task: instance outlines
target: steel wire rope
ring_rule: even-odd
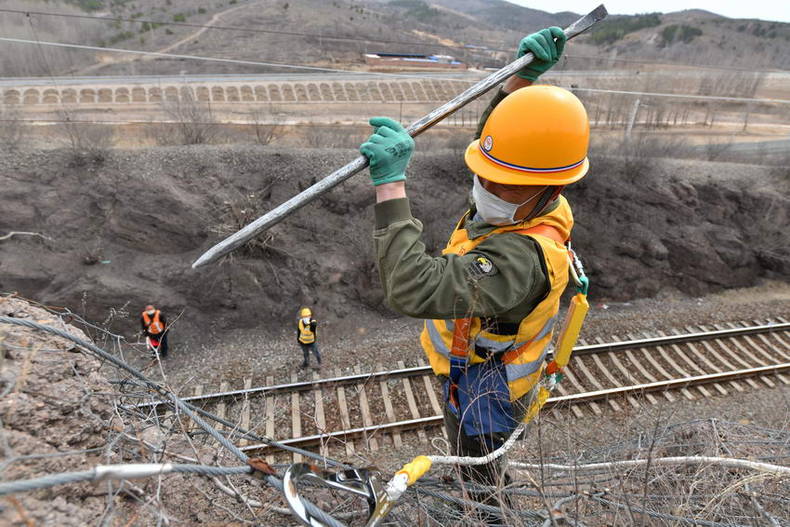
[[[152,389],[164,396],[170,397],[174,404],[184,412],[208,433],[243,462],[247,462],[249,458],[234,445],[201,418],[193,412],[191,406],[180,400],[177,395],[160,386],[129,365],[94,345],[57,328],[37,323],[33,321],[4,316],[0,316],[0,322],[22,326],[47,332],[60,336],[77,344],[99,355],[122,369],[144,381]],[[307,510],[326,524],[335,527],[342,527],[344,526],[308,500],[302,500]],[[283,491],[282,481],[273,475],[265,475],[264,480],[279,491]],[[317,458],[327,461],[331,459],[300,449],[295,450],[309,457]],[[331,460],[334,464],[338,463]]]
[[[588,498],[600,503],[631,511],[640,514],[645,514],[652,517],[660,519],[673,521],[693,525],[697,525],[705,527],[751,527],[747,525],[715,522],[706,520],[701,520],[677,516],[669,514],[648,510],[631,504],[627,505],[605,499],[599,495],[593,494]]]
[[[353,37],[258,28],[247,28],[231,26],[205,25],[185,22],[161,21],[137,18],[109,17],[90,15],[80,15],[64,13],[52,13],[30,10],[20,10],[4,8],[0,8],[0,12],[20,14],[85,19],[93,19],[101,21],[113,21],[135,23],[163,26],[179,26],[203,29],[210,29],[282,35],[287,36],[313,37],[321,39],[342,41],[408,45],[426,47],[436,47],[446,49],[455,49],[472,52],[479,51],[514,52],[512,48],[500,48],[470,44],[460,46],[426,42],[426,43],[368,38]],[[640,64],[649,64],[671,66],[681,66],[691,68],[700,68],[731,71],[761,72],[788,71],[783,69],[755,70],[751,68],[704,64],[682,64],[663,62],[650,59],[591,56],[585,55],[565,54],[566,59],[583,59]]]
[[[245,474],[251,474],[255,470],[249,466],[241,466],[229,467],[188,464],[178,464],[163,463],[159,464],[134,464],[100,465],[91,470],[53,474],[31,479],[0,482],[0,496],[42,489],[64,484],[88,481],[99,481],[107,479],[131,479],[175,473],[183,473],[210,476],[219,476]]]

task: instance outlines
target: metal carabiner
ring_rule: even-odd
[[[581,260],[571,246],[570,240],[567,244],[570,264],[569,269],[570,274],[577,288],[577,291],[587,296],[589,289],[589,280],[586,275],[583,264]]]
[[[379,508],[379,500],[385,495],[378,470],[372,469],[353,469],[331,472],[310,464],[302,463],[294,463],[286,470],[283,477],[283,485],[285,498],[293,512],[303,523],[312,527],[324,527],[325,523],[315,516],[307,511],[299,493],[299,484],[310,483],[357,495],[365,499],[369,509],[369,519]]]

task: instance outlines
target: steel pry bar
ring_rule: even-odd
[[[336,186],[364,169],[368,164],[367,158],[361,155],[352,161],[257,219],[212,247],[204,253],[192,264],[192,268],[197,268],[215,261],[239,247],[255,236],[282,221],[285,217],[329,191]],[[527,53],[496,72],[479,81],[454,98],[410,125],[407,129],[411,136],[415,137],[456,111],[485,93],[530,63],[534,58],[531,53]],[[602,4],[589,13],[564,29],[567,39],[571,39],[586,31],[609,14]]]

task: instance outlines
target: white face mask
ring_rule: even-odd
[[[479,215],[487,224],[502,226],[516,223],[514,217],[518,209],[522,206],[541,196],[546,187],[522,203],[511,203],[486,190],[481,183],[478,176],[474,175],[474,180],[472,194]]]
[[[302,322],[305,324],[309,324],[310,322],[310,317],[304,317],[303,319],[302,317]]]

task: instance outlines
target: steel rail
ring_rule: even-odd
[[[790,331],[790,323],[780,323],[776,324],[767,324],[756,326],[749,326],[719,330],[655,337],[589,345],[573,347],[573,355],[586,355],[606,352],[619,351],[634,348],[663,346],[671,344],[679,344],[704,340],[712,340],[771,332]]]
[[[790,363],[779,364],[661,381],[553,397],[548,399],[544,408],[546,409],[565,404],[570,405],[604,401],[610,398],[631,394],[640,394],[685,388],[701,385],[790,372]],[[413,430],[443,424],[443,415],[436,415],[427,417],[355,428],[295,438],[279,440],[280,444],[303,447],[322,443],[334,439],[345,441],[387,432]],[[274,447],[263,443],[240,447],[241,451],[267,452],[276,451]]]
[[[271,395],[289,393],[296,391],[308,391],[324,385],[337,386],[384,380],[390,378],[398,378],[425,375],[431,371],[431,366],[419,366],[407,368],[343,376],[324,379],[303,381],[251,388],[184,397],[181,399],[188,402],[207,401],[256,395]],[[610,352],[622,351],[626,349],[655,347],[699,341],[732,338],[740,336],[774,332],[790,331],[790,323],[777,323],[692,333],[578,346],[573,348],[573,355],[579,356]],[[122,406],[135,409],[152,408],[169,404],[169,401],[160,400]]]
[[[365,373],[314,380],[303,381],[237,390],[233,390],[193,396],[183,397],[181,399],[188,402],[213,400],[217,399],[232,398],[254,395],[269,395],[289,393],[296,391],[308,391],[319,386],[338,386],[384,380],[388,379],[423,375],[430,370],[430,366],[419,366],[369,373]],[[155,407],[169,403],[162,400],[122,406],[126,408],[133,408],[137,409]]]

